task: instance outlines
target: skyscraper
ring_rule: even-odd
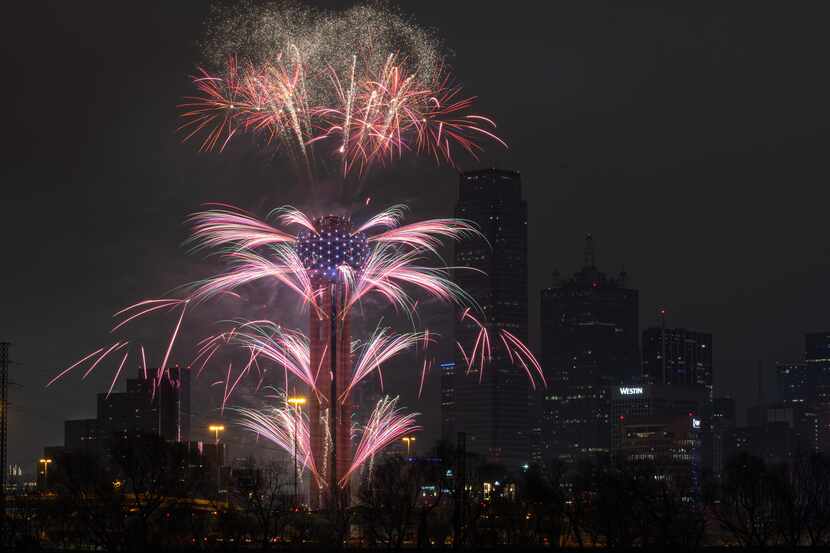
[[[553,286],[541,292],[541,318],[542,362],[549,385],[542,395],[541,455],[544,460],[555,458],[571,459],[581,453],[608,451],[611,437],[608,391],[611,385],[618,384],[640,373],[638,322],[638,291],[627,288],[625,272],[612,277],[596,269],[593,238],[587,235],[583,268],[565,281],[555,274]]]
[[[706,387],[711,400],[713,391],[712,350],[712,334],[681,329],[672,329],[660,326],[647,328],[643,333],[642,340],[643,359],[642,370],[643,376],[646,381],[653,384],[678,385],[688,386],[699,385]]]
[[[523,198],[519,172],[493,169],[461,173],[455,215],[478,225],[483,237],[470,238],[456,245],[454,265],[475,269],[455,271],[454,280],[475,299],[483,311],[492,334],[502,327],[522,339],[527,340],[528,303],[527,282],[527,206]],[[529,455],[528,431],[532,425],[528,418],[528,380],[519,368],[514,367],[502,349],[494,348],[493,358],[483,375],[478,373],[478,366],[468,367],[461,353],[456,353],[453,383],[454,396],[455,430],[467,433],[467,450],[482,455],[491,461],[514,467],[527,462]],[[462,344],[473,344],[478,328],[470,320],[460,321],[456,318],[455,329],[456,339]]]
[[[452,444],[456,433],[455,426],[455,391],[454,387],[455,383],[455,368],[456,366],[454,361],[448,361],[440,364],[441,376],[441,417],[442,421],[441,432],[441,439]]]

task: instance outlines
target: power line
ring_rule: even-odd
[[[7,470],[7,440],[8,418],[8,383],[9,351],[10,343],[6,342],[0,342],[0,534],[6,536],[5,527],[6,512],[5,509],[5,495]]]

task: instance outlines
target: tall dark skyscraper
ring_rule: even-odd
[[[704,386],[708,391],[710,401],[713,395],[712,346],[712,334],[681,329],[672,329],[661,326],[648,328],[643,332],[642,341],[643,358],[642,371],[644,379],[649,383],[663,385]]]
[[[455,415],[455,372],[456,365],[454,361],[448,361],[440,364],[441,376],[441,439],[452,444],[456,434]]]
[[[625,272],[612,277],[596,268],[593,238],[589,235],[586,240],[583,268],[566,281],[554,274],[554,286],[541,292],[541,318],[542,362],[549,385],[542,398],[541,445],[541,458],[546,461],[555,458],[572,459],[579,454],[609,450],[611,435],[608,392],[611,386],[640,374],[638,318],[638,291],[627,288]]]
[[[521,180],[518,172],[492,169],[461,173],[456,216],[476,223],[484,237],[467,239],[456,245],[454,265],[480,270],[456,270],[454,280],[471,295],[482,308],[493,337],[501,327],[526,341],[528,320],[527,231],[527,206],[522,197]],[[466,433],[468,451],[482,455],[490,461],[502,463],[510,468],[526,463],[529,457],[529,431],[532,425],[528,417],[528,401],[529,383],[522,369],[513,366],[503,348],[494,348],[492,361],[481,376],[476,365],[468,368],[462,355],[456,352],[454,373],[450,384],[449,378],[443,379],[443,386],[454,389],[453,420],[455,430]],[[456,339],[462,344],[473,345],[478,329],[471,321],[455,322]]]

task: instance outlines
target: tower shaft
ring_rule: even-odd
[[[351,436],[351,401],[343,396],[351,373],[351,346],[350,323],[348,317],[339,318],[337,314],[343,299],[343,289],[341,284],[328,284],[321,288],[320,303],[327,315],[323,317],[317,312],[311,311],[309,328],[311,369],[316,373],[315,386],[320,396],[309,393],[309,419],[312,457],[322,480],[321,484],[312,483],[311,508],[315,509],[336,506],[338,497],[347,495],[346,491],[340,491],[339,481],[347,473],[351,460],[352,451]]]

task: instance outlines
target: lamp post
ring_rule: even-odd
[[[39,459],[39,463],[43,465],[43,474],[44,476],[43,481],[44,485],[44,489],[48,489],[48,464],[52,463],[52,459],[46,458]]]
[[[407,458],[411,457],[410,456],[412,442],[416,442],[416,438],[413,436],[402,437],[402,441],[406,443],[407,449]]]
[[[298,499],[298,484],[297,441],[297,434],[300,422],[301,422],[301,413],[302,407],[306,402],[306,397],[288,397],[287,402],[295,408],[295,418],[293,428],[293,450],[294,472],[294,496],[295,508],[297,507]]]
[[[217,496],[221,487],[221,466],[219,448],[219,433],[225,430],[224,425],[216,424],[211,424],[208,428],[209,431],[214,432],[215,436],[216,459],[217,463]]]

